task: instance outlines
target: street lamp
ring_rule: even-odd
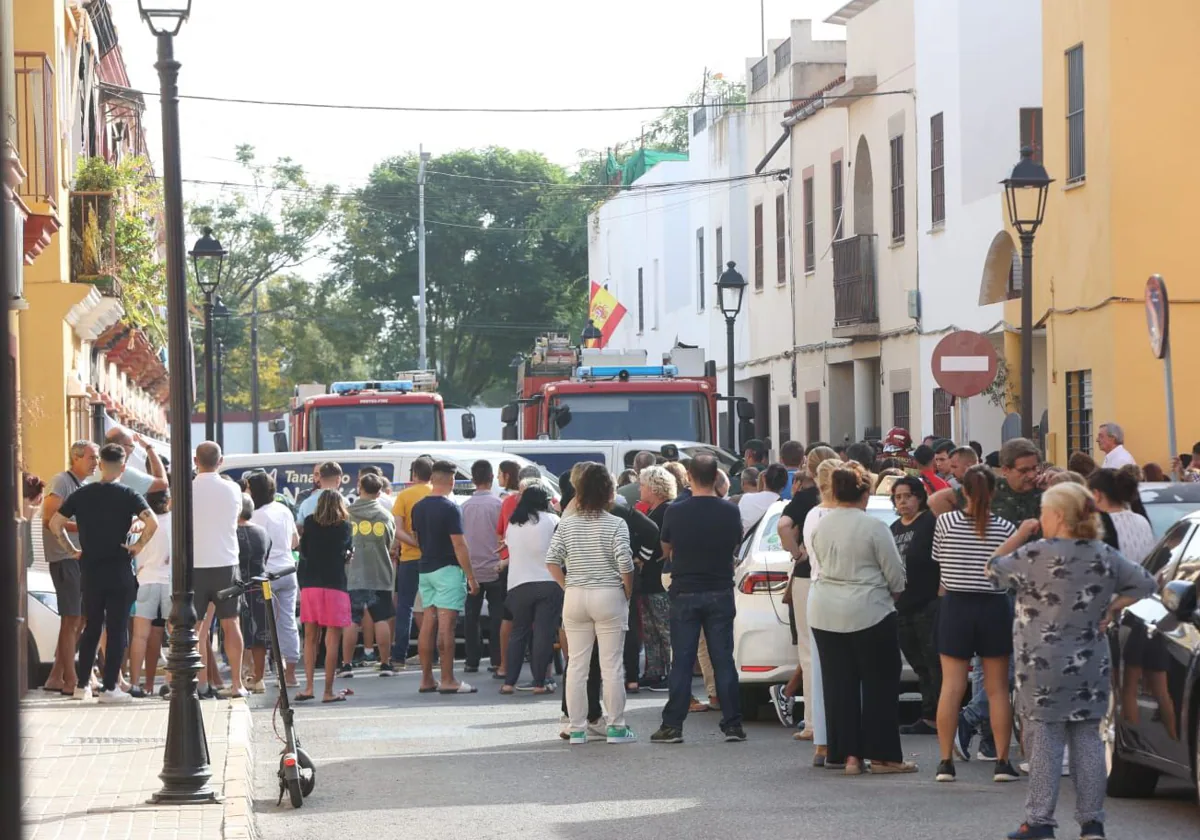
[[[212,228],[204,227],[201,238],[197,240],[190,254],[192,258],[198,285],[205,296],[204,308],[205,356],[205,422],[206,440],[215,441],[215,414],[213,406],[215,393],[213,361],[214,345],[214,297],[220,283],[224,261],[227,252],[212,235]]]
[[[219,319],[221,323],[220,334],[215,343],[215,387],[212,400],[213,410],[211,416],[215,417],[215,437],[211,438],[224,450],[224,384],[225,346],[224,341],[228,336],[228,320],[232,313],[218,296],[215,300],[212,310],[212,318],[216,332],[215,323]]]
[[[1034,236],[1044,217],[1049,187],[1053,181],[1040,162],[1034,161],[1032,147],[1026,146],[1021,149],[1021,159],[1014,167],[1010,176],[1001,182],[1004,186],[1010,223],[1018,231],[1022,250],[1021,295],[1021,414],[1022,437],[1033,438],[1033,314],[1032,293]]]
[[[602,332],[595,326],[594,320],[589,319],[581,334],[581,343],[583,347],[587,347],[598,346],[603,337]],[[588,342],[597,342],[593,345]]]
[[[727,333],[727,408],[728,442],[731,451],[736,451],[738,446],[736,435],[737,425],[734,400],[735,380],[734,366],[735,346],[734,323],[741,309],[746,283],[744,277],[735,270],[735,261],[728,261],[726,269],[719,278],[716,284],[720,308],[725,318]]]
[[[195,631],[197,621],[193,593],[193,527],[190,465],[192,454],[190,426],[192,404],[191,371],[182,369],[192,357],[188,313],[180,151],[178,73],[180,66],[173,56],[173,39],[190,13],[191,0],[138,0],[139,12],[156,38],[162,117],[164,214],[166,249],[168,344],[172,378],[170,393],[172,528],[172,598],[170,648],[167,667],[171,687],[168,726],[161,779],[164,787],[151,798],[154,803],[187,804],[216,801],[219,797],[209,784],[212,774],[202,712],[196,690],[201,663]]]

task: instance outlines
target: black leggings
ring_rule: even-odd
[[[587,696],[588,706],[587,719],[589,723],[594,723],[602,719],[601,697],[602,677],[599,656],[599,645],[594,645],[590,665],[587,682]],[[567,716],[566,691],[563,690],[562,715]]]
[[[83,611],[86,618],[86,626],[80,638],[77,668],[77,686],[84,687],[88,686],[102,631],[107,632],[103,679],[103,690],[110,691],[116,687],[119,679],[126,645],[126,631],[135,594],[131,570],[123,576],[119,571],[95,575],[91,580],[84,578],[82,590]]]
[[[532,635],[532,650],[531,663],[533,684],[540,687],[544,684],[547,671],[553,658],[553,648],[561,621],[564,593],[562,587],[554,581],[540,581],[522,584],[508,592],[505,604],[512,615],[513,624],[508,645],[508,668],[505,680],[506,685],[515,686],[522,669],[525,653]]]
[[[897,629],[897,616],[894,612],[874,626],[856,632],[842,633],[813,629],[821,664],[829,762],[843,762],[849,757],[897,762],[903,760],[899,731],[899,698],[901,663]]]

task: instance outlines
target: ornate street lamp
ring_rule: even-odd
[[[192,586],[194,559],[190,464],[193,456],[190,431],[192,399],[190,360],[191,348],[187,301],[177,75],[180,67],[173,54],[173,39],[190,13],[191,0],[138,0],[139,11],[157,40],[157,69],[159,74],[163,140],[163,183],[166,250],[168,344],[172,378],[170,393],[172,528],[172,608],[169,620],[171,631],[167,670],[170,675],[170,706],[163,769],[159,775],[164,787],[152,797],[152,802],[182,804],[217,801],[218,795],[209,784],[212,774],[202,712],[197,694],[197,675],[201,666],[195,631],[197,621]]]
[[[1033,316],[1032,291],[1033,269],[1032,265],[1034,236],[1043,221],[1051,179],[1040,162],[1034,160],[1032,147],[1022,147],[1020,161],[1015,165],[1010,176],[1001,182],[1005,188],[1006,200],[1010,222],[1019,235],[1022,252],[1021,295],[1021,414],[1022,437],[1032,438],[1034,422],[1033,401]]]
[[[734,360],[735,354],[735,340],[734,325],[741,308],[744,294],[747,284],[743,276],[735,270],[735,261],[728,261],[726,269],[720,276],[716,284],[720,309],[725,318],[727,334],[727,408],[728,442],[730,450],[736,452],[739,446],[736,435],[737,425],[734,396],[735,386]]]
[[[220,284],[226,251],[212,235],[212,228],[205,227],[190,253],[193,262],[197,283],[204,295],[205,369],[205,424],[206,440],[215,441],[214,380],[214,296]]]

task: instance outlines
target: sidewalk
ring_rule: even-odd
[[[202,702],[213,776],[210,784],[224,798],[217,805],[157,806],[146,803],[162,786],[157,774],[162,770],[169,704],[161,699],[136,701],[125,706],[107,706],[55,698],[41,699],[33,691],[22,704],[23,816],[25,840],[221,840],[245,840],[252,837],[252,774],[250,712],[244,700]]]

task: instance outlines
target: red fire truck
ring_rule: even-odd
[[[703,348],[678,346],[658,365],[647,364],[647,351],[579,348],[566,335],[552,334],[538,338],[533,352],[518,367],[519,399],[505,407],[502,413],[504,439],[569,439],[574,440],[661,439],[716,443],[717,415],[717,393],[714,362],[705,361]]]
[[[431,371],[399,372],[395,380],[336,382],[328,386],[317,384],[297,384],[290,411],[290,418],[272,421],[269,428],[275,433],[275,451],[312,451],[353,449],[374,441],[441,441],[446,439],[446,420],[442,397],[437,392],[436,375]],[[473,427],[468,435],[467,420],[464,416],[464,435],[473,436]]]

